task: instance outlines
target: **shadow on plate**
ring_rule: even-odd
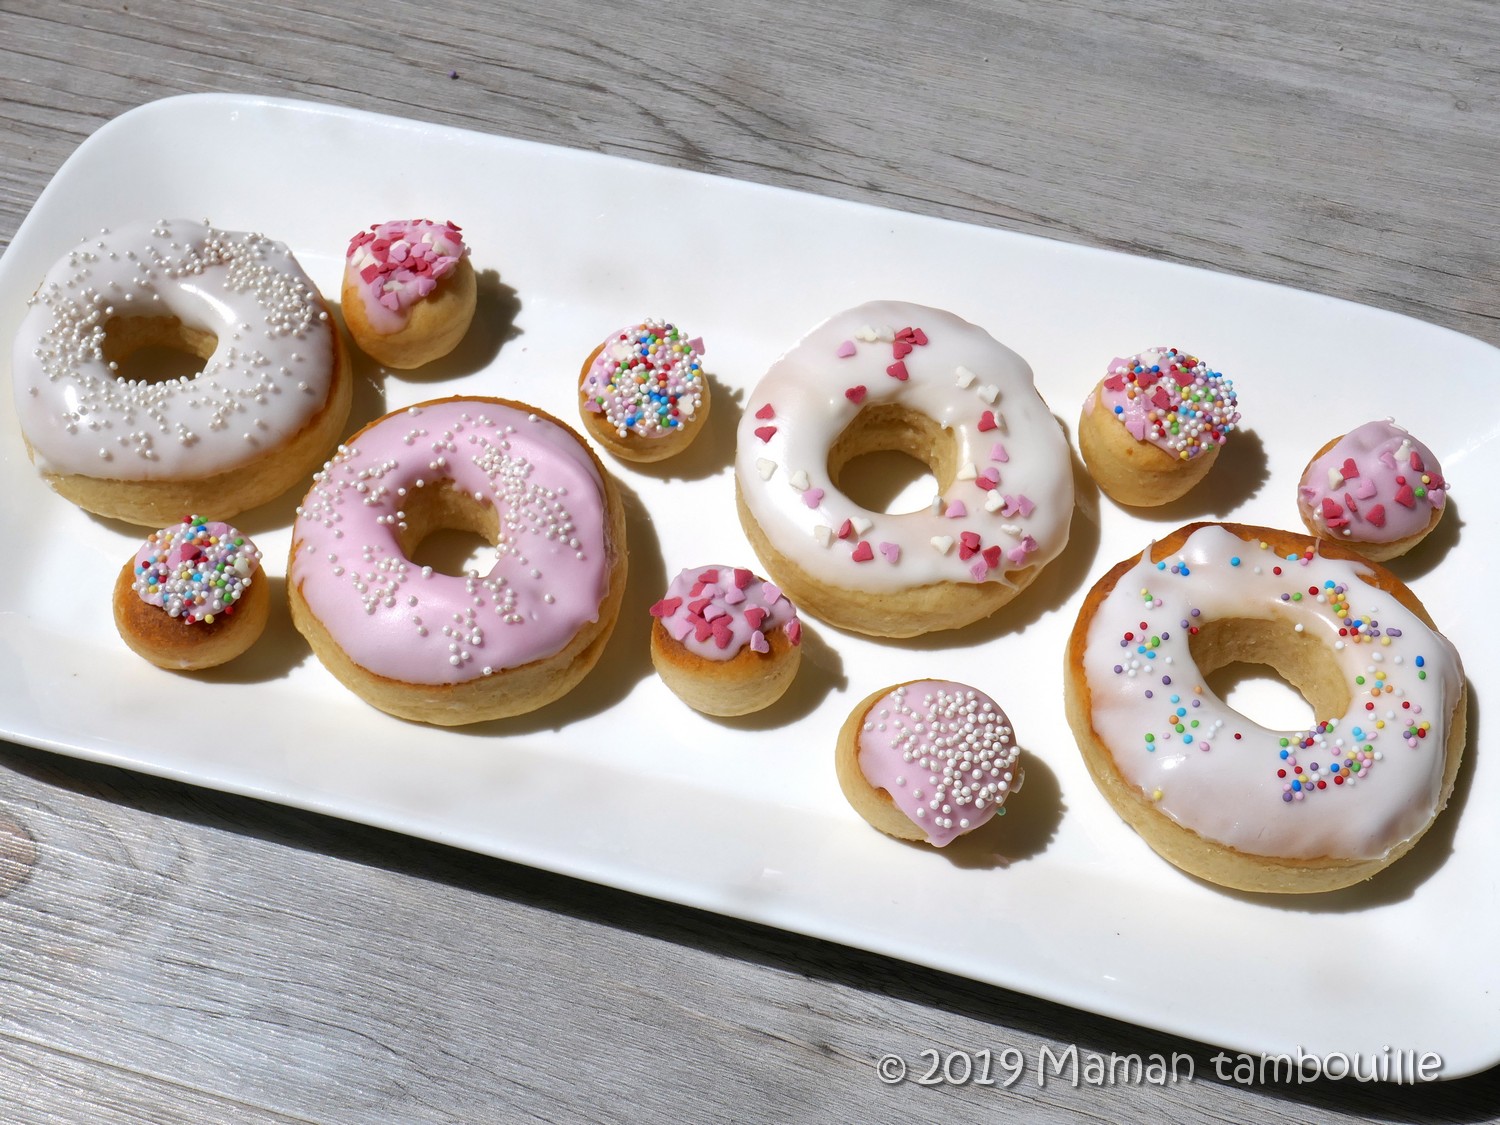
[[[516,324],[522,307],[517,290],[501,281],[499,273],[492,268],[476,272],[476,309],[470,329],[451,353],[416,369],[404,370],[382,367],[355,349],[356,357],[376,374],[411,384],[443,382],[474,374],[487,368],[494,362],[504,345],[520,337],[523,331]]]
[[[1402,556],[1382,564],[1404,582],[1410,583],[1428,574],[1444,561],[1459,542],[1464,524],[1459,506],[1450,495],[1446,501],[1444,513],[1438,524],[1422,542]]]

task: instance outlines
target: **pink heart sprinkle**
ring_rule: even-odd
[[[825,495],[824,489],[815,487],[811,487],[803,492],[803,497],[804,503],[811,509],[816,509]]]
[[[663,599],[654,604],[649,611],[651,616],[660,618],[672,615],[682,603],[682,599],[677,597]]]
[[[1364,478],[1356,490],[1355,494],[1358,499],[1365,500],[1373,498],[1376,494],[1378,488],[1372,478]]]
[[[852,340],[844,340],[838,347],[835,354],[839,358],[849,358],[856,354],[856,346]]]
[[[1024,494],[1020,494],[1016,500],[1019,513],[1022,517],[1029,517],[1035,509],[1035,505]]]
[[[867,541],[860,541],[856,546],[851,556],[854,562],[863,562],[870,561],[874,556],[874,552]]]
[[[703,615],[705,619],[712,622],[726,615],[730,611],[726,608],[718,605],[710,605],[704,610]]]
[[[689,633],[693,632],[694,627],[691,621],[684,617],[669,617],[662,622],[664,626],[675,641],[682,643]]]
[[[702,337],[696,337],[689,341],[689,347],[695,352],[701,355],[706,351]]]
[[[775,412],[771,404],[767,403],[758,410],[755,415],[756,419],[767,420],[775,417]]]
[[[1384,466],[1393,471],[1396,471],[1397,465],[1394,456],[1390,450],[1384,450],[1379,455],[1379,459]]]
[[[947,518],[962,518],[968,515],[967,509],[961,500],[955,500],[949,504],[944,513]]]
[[[802,635],[802,627],[799,620],[793,619],[786,624],[784,628],[787,636],[791,644],[796,645],[800,644],[800,640]]]
[[[1006,553],[1006,558],[1014,564],[1021,565],[1024,561],[1026,552],[1019,546],[1010,549]]]
[[[752,650],[758,653],[764,653],[769,651],[770,647],[768,642],[763,633],[756,631],[751,634],[749,643]]]
[[[743,603],[747,597],[744,589],[736,587],[732,587],[724,593],[724,600],[727,605],[737,605]]]
[[[867,388],[863,385],[858,385],[845,390],[845,397],[857,405],[862,403],[867,393]]]
[[[976,581],[983,581],[985,578],[989,569],[982,559],[973,563],[970,568],[970,572]]]
[[[1003,444],[997,442],[992,448],[990,455],[990,460],[1002,463],[1008,463],[1008,454]]]
[[[895,564],[899,561],[901,550],[899,544],[887,542],[882,542],[879,546],[880,551],[886,556],[890,563]]]
[[[781,590],[775,584],[766,581],[762,586],[762,596],[763,600],[768,607],[776,604],[782,596]]]

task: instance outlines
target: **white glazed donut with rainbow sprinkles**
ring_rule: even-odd
[[[1457,652],[1435,629],[1416,596],[1389,572],[1343,547],[1289,532],[1235,525],[1201,524],[1182,528],[1111,570],[1088,594],[1069,643],[1065,676],[1068,717],[1094,779],[1116,810],[1162,856],[1200,878],[1243,890],[1294,893],[1335,889],[1370,877],[1413,847],[1449,799],[1464,745],[1466,686]],[[1205,676],[1234,661],[1270,665],[1307,698],[1315,720],[1303,730],[1270,729],[1229,707]]]
[[[965,625],[989,615],[1023,590],[1066,545],[1073,511],[1073,481],[1069,449],[1060,427],[1037,392],[1027,363],[980,328],[946,311],[903,302],[873,302],[837,314],[816,328],[773,365],[748,398],[737,439],[736,477],[742,526],[771,576],[809,613],[837,626],[876,636],[906,637]],[[865,508],[840,488],[846,465],[867,452],[902,451],[929,466],[939,487],[931,502],[914,512],[888,513]]]

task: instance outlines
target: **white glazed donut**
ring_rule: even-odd
[[[162,220],[105,231],[77,246],[52,267],[35,294],[14,342],[13,383],[16,406],[30,455],[49,483],[69,500],[103,515],[161,527],[191,511],[210,511],[223,518],[272,498],[313,472],[346,424],[352,385],[345,354],[322,298],[285,246],[256,234],[224,232],[193,221]],[[161,345],[197,353],[206,363],[197,376],[119,378],[118,366],[133,350]]]
[[[1116,810],[1163,857],[1201,878],[1247,891],[1304,892],[1334,889],[1369,877],[1410,849],[1445,804],[1453,785],[1465,738],[1465,683],[1457,652],[1432,626],[1415,595],[1388,572],[1342,547],[1293,533],[1237,525],[1205,524],[1182,528],[1107,573],[1087,596],[1070,642],[1065,681],[1069,719],[1094,779]],[[1307,730],[1270,730],[1234,710],[1207,685],[1204,674],[1236,661],[1271,665],[1308,698],[1318,720]]]
[[[805,611],[837,626],[873,635],[900,637],[964,625],[988,615],[1015,596],[1066,545],[1074,503],[1069,447],[1060,427],[1036,391],[1027,362],[977,327],[943,310],[899,302],[873,302],[842,312],[820,325],[772,366],[749,397],[738,433],[736,470],[741,519],[747,534],[771,575]],[[840,471],[865,451],[905,451],[930,466],[941,490],[930,505],[916,512],[888,514],[863,508],[839,489]]]

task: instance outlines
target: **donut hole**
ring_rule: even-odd
[[[1319,721],[1344,716],[1352,702],[1348,684],[1330,648],[1317,636],[1296,630],[1292,621],[1255,618],[1225,618],[1199,622],[1198,633],[1189,637],[1189,649],[1206,682],[1229,706],[1271,730],[1301,730]]]
[[[112,364],[115,377],[125,382],[160,383],[179,379],[190,380],[200,374],[218,346],[218,337],[212,332],[187,325],[175,317],[145,316],[114,316],[105,321],[102,348],[104,359]]]
[[[866,407],[855,416],[830,446],[827,465],[830,479],[853,502],[868,511],[896,514],[920,511],[951,486],[957,471],[957,443],[953,432],[926,415],[900,404],[879,404]]]
[[[429,566],[437,572],[457,577],[472,573],[487,574],[494,567],[494,553],[500,538],[498,512],[494,506],[480,503],[472,495],[461,492],[448,480],[409,490],[403,505],[406,526],[398,536],[405,556],[418,566]]]

